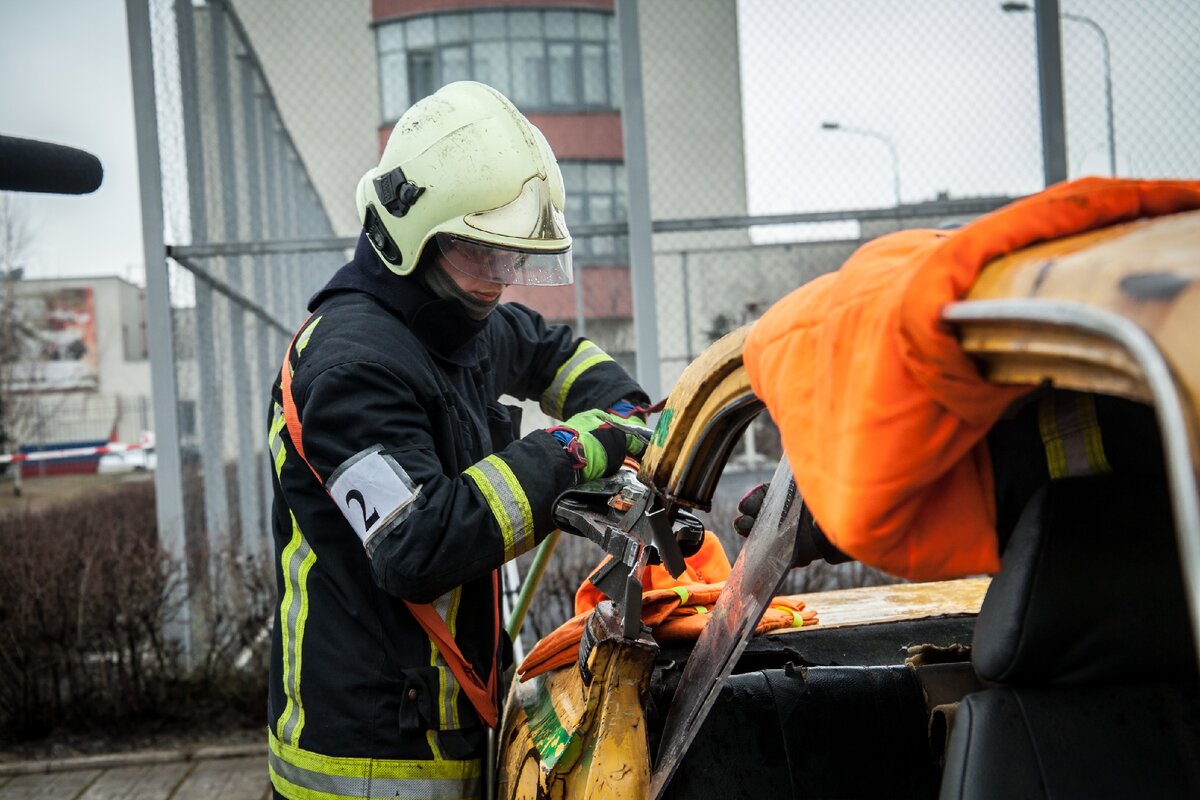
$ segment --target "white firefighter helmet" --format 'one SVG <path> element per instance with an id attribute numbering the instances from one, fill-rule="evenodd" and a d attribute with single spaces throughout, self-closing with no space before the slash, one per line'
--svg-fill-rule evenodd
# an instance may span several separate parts
<path id="1" fill-rule="evenodd" d="M 546 138 L 498 91 L 481 83 L 465 81 L 449 84 L 409 108 L 393 128 L 379 165 L 361 178 L 356 195 L 359 216 L 368 239 L 385 264 L 395 273 L 406 276 L 415 269 L 426 246 L 434 239 L 451 266 L 474 277 L 503 284 L 561 285 L 572 282 L 571 239 L 563 217 L 565 198 L 562 176 Z"/>

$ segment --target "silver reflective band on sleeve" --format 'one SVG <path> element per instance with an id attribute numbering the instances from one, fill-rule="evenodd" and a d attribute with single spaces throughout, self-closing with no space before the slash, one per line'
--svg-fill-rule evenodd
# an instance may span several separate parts
<path id="1" fill-rule="evenodd" d="M 564 409 L 571 387 L 577 378 L 588 369 L 600 363 L 614 360 L 597 345 L 585 339 L 581 341 L 574 353 L 558 370 L 553 380 L 540 399 L 540 406 L 544 413 L 556 419 L 565 419 Z"/>
<path id="2" fill-rule="evenodd" d="M 475 482 L 484 497 L 500 528 L 503 539 L 504 557 L 506 561 L 527 552 L 534 544 L 533 516 L 529 500 L 508 464 L 496 455 L 490 455 L 463 472 Z"/>
<path id="3" fill-rule="evenodd" d="M 478 760 L 462 761 L 438 760 L 391 760 L 326 756 L 286 745 L 272 735 L 270 739 L 269 767 L 272 784 L 281 794 L 301 800 L 344 800 L 348 798 L 367 800 L 470 800 L 480 795 L 480 765 Z"/>

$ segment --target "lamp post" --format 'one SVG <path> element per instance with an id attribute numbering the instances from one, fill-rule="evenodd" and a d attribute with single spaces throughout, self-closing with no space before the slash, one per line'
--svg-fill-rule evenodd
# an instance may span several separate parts
<path id="1" fill-rule="evenodd" d="M 887 147 L 890 155 L 892 167 L 893 187 L 894 200 L 897 208 L 901 205 L 900 177 L 897 151 L 891 139 L 885 135 L 876 131 L 845 126 L 835 121 L 821 122 L 821 130 L 842 132 L 849 134 L 863 136 L 883 142 Z"/>
<path id="2" fill-rule="evenodd" d="M 1106 121 L 1107 130 L 1109 169 L 1112 176 L 1116 176 L 1117 172 L 1116 164 L 1114 118 L 1111 70 L 1111 60 L 1109 42 L 1106 33 L 1100 25 L 1089 17 L 1063 11 L 1062 18 L 1084 25 L 1092 30 L 1099 36 L 1102 47 L 1104 70 Z M 1030 12 L 1034 9 L 1028 2 L 1003 2 L 1000 8 L 1006 13 L 1019 13 Z"/>

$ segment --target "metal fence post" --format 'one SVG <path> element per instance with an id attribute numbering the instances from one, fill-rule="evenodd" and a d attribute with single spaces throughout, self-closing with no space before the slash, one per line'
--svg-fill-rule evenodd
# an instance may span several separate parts
<path id="1" fill-rule="evenodd" d="M 226 530 L 227 507 L 224 501 L 224 481 L 219 469 L 212 471 L 210 458 L 211 428 L 214 414 L 209 399 L 217 375 L 211 357 L 213 292 L 207 283 L 197 280 L 194 284 L 194 350 L 197 364 L 199 384 L 194 409 L 195 428 L 200 447 L 203 516 L 205 531 L 187 530 L 189 555 L 196 575 L 203 575 L 206 579 L 194 580 L 190 586 L 192 635 L 195 648 L 206 646 L 211 640 L 212 615 L 209 607 L 212 585 L 212 559 L 208 559 L 207 570 L 202 559 L 207 555 L 206 537 L 211 537 L 213 530 Z M 181 80 L 181 108 L 183 120 L 191 237 L 192 243 L 208 241 L 208 198 L 205 180 L 203 135 L 200 108 L 200 87 L 194 6 L 190 0 L 174 0 Z M 217 490 L 221 493 L 219 500 L 212 496 Z"/>
<path id="2" fill-rule="evenodd" d="M 1058 0 L 1036 0 L 1034 5 L 1038 58 L 1038 67 L 1044 177 L 1046 186 L 1066 180 L 1068 176 L 1067 163 L 1067 147 L 1062 72 L 1061 33 Z"/>
<path id="3" fill-rule="evenodd" d="M 244 55 L 239 59 L 243 110 L 245 121 L 245 147 L 247 163 L 248 225 L 250 240 L 256 242 L 264 239 L 263 208 L 265 193 L 263 189 L 261 149 L 265 132 L 262 126 L 261 111 L 262 97 L 256 90 L 253 66 L 249 58 Z M 250 400 L 251 420 L 260 420 L 267 403 L 273 366 L 271 329 L 260 318 L 256 323 L 256 375 Z M 273 491 L 272 482 L 272 467 L 263 447 L 263 425 L 254 430 L 260 447 L 255 447 L 255 452 L 263 451 L 258 470 L 260 474 L 259 495 L 262 499 L 258 523 L 262 526 L 252 538 L 253 553 L 262 556 L 268 555 L 270 548 L 270 508 Z M 252 295 L 259 304 L 268 304 L 267 275 L 271 260 L 269 256 L 251 257 Z M 248 543 L 247 531 L 243 529 L 243 547 Z"/>
<path id="4" fill-rule="evenodd" d="M 653 400 L 661 396 L 661 368 L 659 363 L 656 296 L 651 221 L 649 178 L 642 83 L 638 9 L 636 0 L 617 0 L 616 7 L 619 32 L 623 89 L 622 121 L 624 148 L 631 279 L 633 302 L 637 377 L 643 388 Z"/>
<path id="5" fill-rule="evenodd" d="M 191 670 L 193 654 L 188 597 L 189 581 L 177 410 L 177 393 L 170 297 L 165 246 L 161 172 L 149 0 L 127 0 L 126 5 L 135 128 L 138 159 L 150 364 L 156 441 L 155 498 L 158 535 L 163 551 L 177 562 L 180 580 L 167 604 L 179 611 L 167 624 L 166 634 L 180 649 L 185 668 Z"/>
<path id="6" fill-rule="evenodd" d="M 280 151 L 280 137 L 269 104 L 264 103 L 262 111 L 263 117 L 262 122 L 264 147 L 265 217 L 267 238 L 275 240 L 282 238 L 283 230 L 281 207 L 281 181 L 279 173 Z M 281 297 L 282 293 L 279 284 L 278 275 L 283 266 L 284 256 L 268 255 L 267 305 L 275 318 L 283 318 Z M 282 358 L 281 351 L 277 357 Z"/>
<path id="7" fill-rule="evenodd" d="M 203 498 L 205 526 L 209 552 L 208 572 L 211 581 L 216 579 L 216 564 L 213 558 L 219 538 L 229 534 L 229 509 L 223 464 L 224 422 L 220 400 L 220 377 L 216 357 L 217 336 L 216 321 L 216 295 L 208 282 L 200 281 L 195 284 L 196 308 L 196 356 L 199 369 L 199 382 L 197 402 L 199 445 L 203 478 Z M 210 5 L 208 9 L 211 42 L 210 57 L 215 58 L 217 51 L 216 39 L 223 34 L 216 6 Z M 201 203 L 208 203 L 207 191 L 203 192 Z M 208 232 L 205 227 L 203 235 L 207 240 Z M 195 174 L 189 175 L 189 184 Z"/>
<path id="8" fill-rule="evenodd" d="M 689 254 L 687 250 L 680 252 L 681 260 L 680 264 L 681 274 L 681 288 L 683 307 L 683 313 L 685 346 L 684 351 L 689 364 L 694 358 L 692 332 L 692 315 L 690 305 L 689 272 Z"/>
<path id="9" fill-rule="evenodd" d="M 576 318 L 574 333 L 577 337 L 586 335 L 586 321 L 584 289 L 584 268 L 581 263 L 575 267 L 576 273 L 573 280 L 573 290 Z"/>
<path id="10" fill-rule="evenodd" d="M 283 163 L 281 171 L 284 226 L 285 236 L 298 239 L 300 231 L 297 203 L 296 159 L 285 138 L 281 154 Z M 280 275 L 285 280 L 286 300 L 286 309 L 284 318 L 290 321 L 302 319 L 299 281 L 298 276 L 302 274 L 306 259 L 305 253 L 292 258 Z"/>
<path id="11" fill-rule="evenodd" d="M 230 367 L 233 374 L 232 387 L 222 386 L 236 410 L 234 417 L 237 458 L 235 468 L 238 504 L 238 541 L 228 543 L 242 554 L 248 553 L 247 539 L 253 536 L 259 518 L 256 474 L 248 411 L 249 383 L 244 309 L 229 306 Z M 230 73 L 230 55 L 226 35 L 227 24 L 225 2 L 211 3 L 213 28 L 212 41 L 218 148 L 222 193 L 223 234 L 226 241 L 237 241 L 239 237 L 239 211 L 233 128 L 233 77 Z M 231 256 L 226 262 L 228 273 L 226 277 L 238 291 L 244 291 L 242 256 Z"/>

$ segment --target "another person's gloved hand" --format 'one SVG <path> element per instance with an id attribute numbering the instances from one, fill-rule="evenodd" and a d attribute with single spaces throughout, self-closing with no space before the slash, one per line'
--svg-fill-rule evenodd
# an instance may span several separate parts
<path id="1" fill-rule="evenodd" d="M 840 550 L 827 538 L 806 504 L 801 508 L 793 559 L 792 567 L 804 567 L 816 560 L 823 559 L 831 564 L 845 563 L 854 559 Z M 737 507 L 739 514 L 733 521 L 734 530 L 740 535 L 747 536 L 751 533 L 758 516 L 770 484 L 764 483 L 751 488 L 740 500 Z"/>
<path id="2" fill-rule="evenodd" d="M 560 441 L 573 459 L 581 483 L 615 474 L 622 464 L 626 454 L 635 452 L 635 445 L 640 451 L 642 443 L 635 437 L 613 427 L 612 423 L 625 424 L 623 419 L 604 411 L 593 409 L 576 414 L 559 426 L 547 429 L 550 434 Z"/>
<path id="3" fill-rule="evenodd" d="M 744 537 L 750 534 L 761 508 L 770 483 L 762 483 L 755 486 L 745 493 L 738 503 L 737 507 L 738 515 L 733 521 L 733 527 L 736 533 Z"/>

